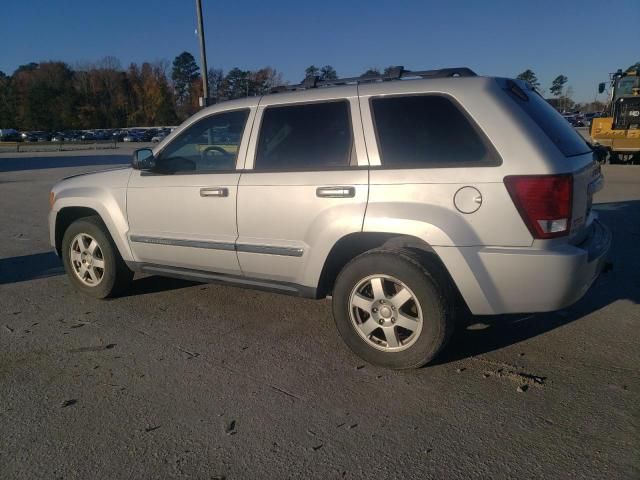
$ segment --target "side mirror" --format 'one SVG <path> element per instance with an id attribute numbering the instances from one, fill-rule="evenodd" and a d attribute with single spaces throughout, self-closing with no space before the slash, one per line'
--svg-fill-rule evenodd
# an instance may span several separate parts
<path id="1" fill-rule="evenodd" d="M 598 93 L 601 94 L 605 91 L 605 88 L 606 86 L 604 82 L 600 83 L 599 82 L 598 89 Z"/>
<path id="2" fill-rule="evenodd" d="M 155 159 L 152 150 L 148 148 L 142 148 L 134 151 L 132 161 L 132 167 L 137 170 L 149 170 L 155 168 Z"/>

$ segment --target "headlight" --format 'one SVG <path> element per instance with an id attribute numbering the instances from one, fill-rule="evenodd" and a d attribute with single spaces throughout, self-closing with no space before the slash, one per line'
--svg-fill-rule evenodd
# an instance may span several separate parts
<path id="1" fill-rule="evenodd" d="M 51 208 L 52 210 L 53 205 L 55 201 L 55 193 L 52 191 L 51 190 L 49 197 L 50 210 Z"/>

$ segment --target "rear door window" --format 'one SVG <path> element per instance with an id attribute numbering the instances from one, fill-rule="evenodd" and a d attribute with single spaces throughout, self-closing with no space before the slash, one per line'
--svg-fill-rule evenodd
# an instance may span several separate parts
<path id="1" fill-rule="evenodd" d="M 440 95 L 411 95 L 373 98 L 371 102 L 382 165 L 387 167 L 406 168 L 451 167 L 498 165 L 500 160 L 493 147 L 473 122 L 451 98 Z"/>
<path id="2" fill-rule="evenodd" d="M 330 101 L 332 102 L 268 107 L 264 111 L 255 161 L 254 169 L 259 171 L 272 170 L 308 170 L 347 167 L 353 163 L 352 147 L 353 143 L 348 101 Z"/>
<path id="3" fill-rule="evenodd" d="M 590 147 L 585 140 L 566 119 L 535 91 L 513 80 L 499 79 L 504 89 L 508 92 L 510 96 L 543 131 L 562 153 L 567 157 L 580 155 L 591 152 Z"/>

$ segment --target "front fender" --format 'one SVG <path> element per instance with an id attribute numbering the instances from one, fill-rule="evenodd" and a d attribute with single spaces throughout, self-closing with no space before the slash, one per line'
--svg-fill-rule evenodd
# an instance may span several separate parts
<path id="1" fill-rule="evenodd" d="M 73 187 L 63 189 L 55 193 L 55 199 L 50 216 L 51 242 L 55 244 L 55 226 L 57 222 L 59 212 L 68 207 L 77 207 L 88 208 L 96 211 L 106 226 L 123 259 L 127 261 L 133 261 L 133 257 L 126 235 L 129 228 L 126 216 L 126 187 L 109 189 L 95 186 L 96 187 Z"/>

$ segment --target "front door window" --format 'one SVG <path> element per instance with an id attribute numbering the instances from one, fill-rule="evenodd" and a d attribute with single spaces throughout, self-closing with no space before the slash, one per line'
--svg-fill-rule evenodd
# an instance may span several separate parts
<path id="1" fill-rule="evenodd" d="M 171 174 L 182 173 L 202 173 L 235 170 L 238 151 L 241 142 L 249 111 L 245 109 L 217 114 L 204 118 L 185 130 L 162 151 L 156 160 L 156 172 L 161 173 Z"/>

